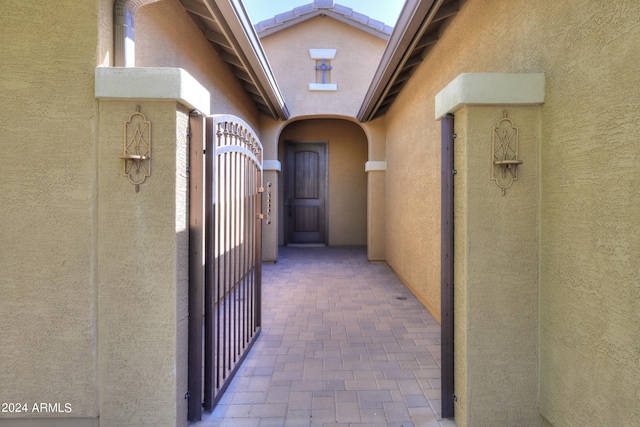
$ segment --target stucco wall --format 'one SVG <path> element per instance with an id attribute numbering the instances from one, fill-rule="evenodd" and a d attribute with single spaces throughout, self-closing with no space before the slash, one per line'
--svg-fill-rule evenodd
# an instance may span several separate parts
<path id="1" fill-rule="evenodd" d="M 640 4 L 631 0 L 612 3 L 593 1 L 467 1 L 398 98 L 386 118 L 389 124 L 387 146 L 387 257 L 392 267 L 426 298 L 439 307 L 439 276 L 426 270 L 439 264 L 439 237 L 431 231 L 439 227 L 439 193 L 439 178 L 430 165 L 439 157 L 439 124 L 432 121 L 434 95 L 461 72 L 544 72 L 546 76 L 546 101 L 542 107 L 539 293 L 540 411 L 553 426 L 582 425 L 633 425 L 640 417 L 637 401 L 640 370 L 638 360 L 640 336 L 638 230 L 640 176 L 635 172 L 640 149 L 634 139 L 636 132 L 635 105 L 640 79 L 636 71 Z M 412 217 L 420 211 L 424 225 Z M 420 243 L 411 238 L 413 234 L 423 236 Z"/>
<path id="2" fill-rule="evenodd" d="M 324 114 L 339 116 L 355 117 L 368 88 L 386 44 L 385 40 L 329 17 L 317 16 L 302 23 L 276 32 L 260 39 L 293 118 L 297 116 Z M 337 48 L 336 58 L 331 61 L 331 83 L 337 84 L 338 89 L 334 92 L 325 92 L 309 91 L 309 83 L 316 83 L 316 61 L 310 57 L 309 48 Z"/>
<path id="3" fill-rule="evenodd" d="M 0 335 L 0 402 L 28 403 L 29 414 L 0 413 L 0 424 L 9 417 L 38 417 L 31 405 L 42 402 L 70 403 L 72 413 L 47 415 L 59 417 L 93 418 L 98 416 L 96 377 L 96 211 L 97 207 L 96 144 L 97 116 L 93 83 L 97 38 L 96 3 L 63 0 L 54 2 L 28 1 L 5 1 L 0 7 L 0 172 L 1 191 L 0 216 L 0 312 L 2 327 Z"/>
<path id="4" fill-rule="evenodd" d="M 544 58 L 545 67 L 549 69 L 548 96 L 543 118 L 545 144 L 542 153 L 542 213 L 540 314 L 541 358 L 540 404 L 543 415 L 555 426 L 588 424 L 635 425 L 640 419 L 640 362 L 640 221 L 640 186 L 637 106 L 640 93 L 640 76 L 637 72 L 640 3 L 630 0 L 614 3 L 586 2 L 548 2 L 548 17 L 537 17 L 537 23 L 545 26 L 546 31 L 539 44 L 557 53 Z"/>
<path id="5" fill-rule="evenodd" d="M 420 299 L 436 318 L 440 318 L 440 125 L 433 118 L 433 98 L 437 92 L 432 73 L 418 73 L 406 86 L 385 119 L 387 126 L 386 157 L 387 164 L 386 181 L 386 215 L 385 248 L 387 262 Z"/>
<path id="6" fill-rule="evenodd" d="M 358 124 L 344 120 L 317 119 L 293 122 L 288 125 L 281 134 L 280 148 L 284 154 L 284 141 L 299 142 L 311 141 L 328 142 L 328 197 L 327 203 L 328 245 L 367 245 L 367 178 L 364 167 L 367 160 L 367 138 Z M 284 243 L 284 217 L 280 218 L 281 242 Z M 283 159 L 283 170 L 287 170 Z M 284 188 L 281 181 L 279 188 Z M 283 172 L 281 179 L 285 178 Z"/>

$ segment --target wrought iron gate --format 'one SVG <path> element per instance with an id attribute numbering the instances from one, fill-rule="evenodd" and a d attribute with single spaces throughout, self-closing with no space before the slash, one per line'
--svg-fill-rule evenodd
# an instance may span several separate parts
<path id="1" fill-rule="evenodd" d="M 191 178 L 200 181 L 192 166 L 204 165 L 204 202 L 191 198 L 191 212 L 193 235 L 200 229 L 193 224 L 195 216 L 204 221 L 202 243 L 196 238 L 192 239 L 193 269 L 204 273 L 202 290 L 197 283 L 190 283 L 190 315 L 189 420 L 200 420 L 202 407 L 206 412 L 213 409 L 260 332 L 261 322 L 261 237 L 262 173 L 263 151 L 260 142 L 249 126 L 239 118 L 227 115 L 217 115 L 204 118 L 192 117 Z M 204 161 L 195 152 L 205 143 Z M 203 215 L 199 215 L 194 210 L 204 205 Z M 198 256 L 197 247 L 202 247 L 204 256 Z M 197 132 L 202 127 L 202 136 Z M 193 275 L 195 281 L 201 280 Z"/>

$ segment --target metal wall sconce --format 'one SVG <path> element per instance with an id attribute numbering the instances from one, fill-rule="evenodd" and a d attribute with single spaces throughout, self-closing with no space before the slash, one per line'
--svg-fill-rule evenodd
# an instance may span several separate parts
<path id="1" fill-rule="evenodd" d="M 147 177 L 151 176 L 151 124 L 141 112 L 140 106 L 138 105 L 135 112 L 129 118 L 129 120 L 124 122 L 124 128 L 123 151 L 119 158 L 124 160 L 124 175 L 128 177 L 129 181 L 136 186 L 136 192 L 139 192 L 139 185 L 143 183 Z"/>
<path id="2" fill-rule="evenodd" d="M 519 142 L 519 128 L 514 126 L 514 123 L 508 117 L 508 112 L 504 110 L 502 119 L 493 127 L 492 134 L 492 179 L 502 190 L 502 195 L 506 195 L 506 189 L 510 187 L 517 178 L 517 173 L 518 165 L 524 163 L 518 158 Z"/>

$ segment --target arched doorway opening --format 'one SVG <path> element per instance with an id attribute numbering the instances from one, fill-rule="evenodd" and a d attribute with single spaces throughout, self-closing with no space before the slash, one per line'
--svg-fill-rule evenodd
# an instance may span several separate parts
<path id="1" fill-rule="evenodd" d="M 318 118 L 292 122 L 283 129 L 278 140 L 278 158 L 282 165 L 282 173 L 279 177 L 279 232 L 278 245 L 317 244 L 331 246 L 367 246 L 367 179 L 365 167 L 368 157 L 368 147 L 367 136 L 358 124 L 344 119 Z"/>

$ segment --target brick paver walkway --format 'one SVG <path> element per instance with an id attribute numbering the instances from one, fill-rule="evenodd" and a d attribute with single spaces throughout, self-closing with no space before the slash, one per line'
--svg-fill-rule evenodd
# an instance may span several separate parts
<path id="1" fill-rule="evenodd" d="M 202 422 L 191 424 L 200 427 L 221 426 L 225 427 L 306 426 L 428 427 L 455 426 L 454 422 L 440 419 L 440 326 L 429 313 L 386 265 L 368 263 L 365 248 L 281 248 L 277 264 L 263 266 L 263 331 L 213 413 L 204 415 Z"/>

